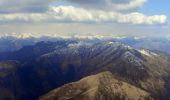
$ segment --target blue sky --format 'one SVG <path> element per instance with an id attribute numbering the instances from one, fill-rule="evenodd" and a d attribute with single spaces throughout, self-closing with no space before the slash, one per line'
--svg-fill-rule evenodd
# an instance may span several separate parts
<path id="1" fill-rule="evenodd" d="M 40 34 L 44 33 L 53 35 L 58 33 L 63 34 L 69 35 L 70 33 L 85 34 L 85 33 L 92 34 L 103 35 L 110 34 L 128 36 L 126 35 L 139 36 L 170 36 L 170 28 L 169 22 L 170 12 L 169 1 L 165 0 L 118 0 L 120 1 L 114 0 L 23 0 L 19 2 L 16 0 L 0 0 L 0 34 L 6 34 L 15 33 L 19 34 L 26 33 L 35 33 Z"/>
<path id="2" fill-rule="evenodd" d="M 148 0 L 143 7 L 140 8 L 140 11 L 148 15 L 157 14 L 164 14 L 168 16 L 169 18 L 170 16 L 170 5 L 169 7 L 170 1 L 166 0 Z"/>

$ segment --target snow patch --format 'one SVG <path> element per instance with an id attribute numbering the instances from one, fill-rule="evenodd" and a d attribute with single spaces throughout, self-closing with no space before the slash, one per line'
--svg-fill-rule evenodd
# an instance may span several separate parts
<path id="1" fill-rule="evenodd" d="M 145 55 L 150 57 L 157 56 L 159 55 L 155 53 L 148 50 L 141 49 L 143 50 L 139 50 L 139 52 Z"/>
<path id="2" fill-rule="evenodd" d="M 149 57 L 153 56 L 149 54 L 150 53 L 146 51 L 142 49 L 143 50 L 139 50 L 140 52 L 141 53 L 147 56 L 151 56 Z"/>
<path id="3" fill-rule="evenodd" d="M 126 51 L 123 56 L 124 60 L 131 64 L 132 64 L 139 67 L 141 69 L 143 69 L 143 65 L 142 64 L 143 60 L 142 60 L 136 56 L 131 53 L 132 52 Z"/>

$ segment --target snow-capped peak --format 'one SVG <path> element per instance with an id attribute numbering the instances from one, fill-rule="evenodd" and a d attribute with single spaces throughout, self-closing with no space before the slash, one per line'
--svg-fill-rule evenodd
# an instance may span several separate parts
<path id="1" fill-rule="evenodd" d="M 10 34 L 2 34 L 1 33 L 0 38 L 13 37 L 18 39 L 22 39 L 33 38 L 31 37 L 35 38 L 39 38 L 41 36 L 39 34 L 27 33 L 22 33 L 20 34 L 16 33 L 12 33 Z"/>
<path id="2" fill-rule="evenodd" d="M 10 34 L 6 33 L 2 33 L 1 35 L 0 33 L 0 38 L 12 37 L 20 39 L 33 38 L 47 37 L 58 38 L 68 38 L 66 39 L 70 38 L 85 39 L 122 39 L 126 37 L 122 36 L 116 36 L 112 34 L 105 35 L 104 33 L 104 35 L 100 34 L 80 34 L 82 35 L 78 34 L 62 34 L 58 33 L 54 34 L 42 33 L 8 33 Z"/>

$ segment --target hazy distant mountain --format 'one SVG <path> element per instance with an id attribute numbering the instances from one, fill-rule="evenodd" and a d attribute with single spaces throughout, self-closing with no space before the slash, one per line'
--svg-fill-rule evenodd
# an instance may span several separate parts
<path id="1" fill-rule="evenodd" d="M 37 42 L 33 39 L 19 39 L 12 37 L 3 37 L 1 38 L 0 39 L 0 52 L 2 52 L 13 51 L 18 50 L 24 46 L 31 45 L 35 44 Z"/>
<path id="2" fill-rule="evenodd" d="M 10 35 L 0 36 L 0 52 L 13 51 L 19 50 L 20 49 L 25 46 L 32 45 L 36 44 L 38 42 L 45 41 L 49 41 L 54 42 L 60 40 L 74 40 L 86 42 L 93 42 L 98 43 L 96 42 L 110 41 L 114 41 L 121 42 L 130 46 L 137 49 L 142 48 L 153 50 L 157 50 L 162 51 L 169 53 L 170 53 L 170 39 L 168 38 L 162 38 L 144 37 L 127 37 L 109 36 L 100 36 L 96 35 L 84 36 L 79 36 L 75 35 L 71 36 L 61 36 L 59 37 L 58 35 L 48 36 L 40 36 L 36 34 L 37 35 L 31 34 L 15 34 L 11 36 Z"/>
<path id="3" fill-rule="evenodd" d="M 33 60 L 34 60 L 38 57 L 46 53 L 52 52 L 53 51 L 67 46 L 67 44 L 72 42 L 74 41 L 66 41 L 60 40 L 62 41 L 50 42 L 39 42 L 34 45 L 25 46 L 20 49 L 16 51 L 4 52 L 0 53 L 0 61 L 7 60 L 17 60 L 21 62 L 27 62 Z"/>
<path id="4" fill-rule="evenodd" d="M 60 40 L 63 41 L 64 41 L 64 39 L 55 37 L 48 37 L 44 36 L 40 37 L 35 37 L 31 36 L 23 37 L 19 35 L 20 36 L 0 36 L 0 53 L 3 52 L 16 51 L 22 48 L 23 47 L 27 46 L 34 45 L 39 42 L 43 41 L 45 42 L 49 41 L 54 42 L 55 40 L 55 42 Z"/>
<path id="5" fill-rule="evenodd" d="M 56 34 L 52 36 L 50 35 L 42 35 L 42 36 L 38 34 L 24 33 L 26 34 L 22 33 L 24 34 L 17 34 L 9 35 L 7 34 L 3 36 L 0 36 L 0 52 L 15 51 L 20 49 L 24 46 L 33 45 L 37 43 L 38 42 L 45 41 L 49 41 L 54 42 L 60 40 L 74 40 L 86 42 L 96 42 L 110 41 L 114 41 L 121 42 L 130 46 L 137 49 L 142 48 L 153 50 L 157 50 L 162 51 L 169 53 L 170 53 L 170 40 L 168 37 L 162 38 L 144 37 L 126 37 L 110 36 L 100 36 L 96 35 L 82 36 L 78 36 L 75 34 L 74 34 L 70 36 L 61 36 Z"/>
<path id="6" fill-rule="evenodd" d="M 139 38 L 141 37 L 128 37 L 124 38 L 115 40 L 123 43 L 124 43 L 133 47 L 134 48 L 139 48 L 137 49 L 142 48 L 153 50 L 163 51 L 169 53 L 170 53 L 170 39 L 168 38 L 159 38 L 145 37 L 141 38 L 143 37 Z"/>

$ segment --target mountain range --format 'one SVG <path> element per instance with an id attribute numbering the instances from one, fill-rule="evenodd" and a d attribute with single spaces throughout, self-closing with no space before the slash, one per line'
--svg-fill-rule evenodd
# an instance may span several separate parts
<path id="1" fill-rule="evenodd" d="M 16 34 L 12 35 L 8 35 L 0 36 L 0 52 L 13 51 L 19 50 L 20 49 L 25 46 L 34 45 L 39 42 L 44 41 L 48 41 L 55 42 L 59 40 L 75 40 L 85 42 L 94 42 L 111 41 L 115 41 L 123 43 L 128 45 L 136 49 L 140 49 L 143 48 L 151 50 L 155 50 L 162 51 L 169 53 L 170 53 L 170 41 L 169 37 L 160 38 L 148 37 L 133 37 L 115 36 L 111 36 L 113 35 L 107 36 L 100 36 L 96 35 L 82 36 L 73 35 L 69 36 L 60 36 L 60 38 L 57 34 L 53 36 L 43 35 L 45 36 L 40 36 L 36 34 L 37 35 L 31 34 L 25 34 L 17 35 L 19 34 Z"/>
<path id="2" fill-rule="evenodd" d="M 155 51 L 146 49 L 140 49 L 134 48 L 125 44 L 112 40 L 91 40 L 69 39 L 63 39 L 61 40 L 56 40 L 52 42 L 47 42 L 47 41 L 35 43 L 31 45 L 24 46 L 17 50 L 11 51 L 1 52 L 0 55 L 0 100 L 34 100 L 38 99 L 43 100 L 108 100 L 169 100 L 170 90 L 169 80 L 170 78 L 170 63 L 168 58 L 169 56 L 162 52 Z"/>

